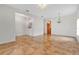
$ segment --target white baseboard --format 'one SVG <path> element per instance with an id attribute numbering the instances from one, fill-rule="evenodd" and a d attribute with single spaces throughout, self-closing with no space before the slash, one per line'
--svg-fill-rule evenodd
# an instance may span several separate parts
<path id="1" fill-rule="evenodd" d="M 12 40 L 0 42 L 0 44 L 3 44 L 16 41 L 16 39 L 12 39 L 14 40 L 10 39 Z"/>
<path id="2" fill-rule="evenodd" d="M 16 34 L 16 36 L 22 36 L 26 34 L 24 34 Z"/>

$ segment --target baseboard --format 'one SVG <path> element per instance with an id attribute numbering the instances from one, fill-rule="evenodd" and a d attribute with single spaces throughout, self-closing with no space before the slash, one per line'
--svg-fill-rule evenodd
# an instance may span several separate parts
<path id="1" fill-rule="evenodd" d="M 0 44 L 4 44 L 12 42 L 15 42 L 17 40 L 15 39 L 11 40 L 2 42 L 0 42 Z"/>
<path id="2" fill-rule="evenodd" d="M 26 34 L 24 34 L 16 34 L 16 36 L 22 36 Z"/>
<path id="3" fill-rule="evenodd" d="M 57 34 L 53 34 L 51 35 L 58 36 L 68 37 L 77 38 L 74 36 L 65 35 Z"/>
<path id="4" fill-rule="evenodd" d="M 70 36 L 64 35 L 52 34 L 52 36 L 56 36 L 67 37 L 74 38 L 76 42 L 77 41 L 78 41 L 76 37 L 74 36 Z M 47 34 L 41 34 L 39 35 L 34 36 L 28 35 L 18 35 L 21 36 L 25 36 L 32 37 L 33 38 L 43 36 Z"/>

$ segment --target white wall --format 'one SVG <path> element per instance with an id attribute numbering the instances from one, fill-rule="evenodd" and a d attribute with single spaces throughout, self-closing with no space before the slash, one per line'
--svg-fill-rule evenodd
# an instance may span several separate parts
<path id="1" fill-rule="evenodd" d="M 77 19 L 77 39 L 79 42 L 79 19 Z"/>
<path id="2" fill-rule="evenodd" d="M 0 44 L 9 42 L 14 41 L 15 41 L 15 20 L 14 11 L 10 8 L 7 7 L 3 5 L 0 5 Z"/>
<path id="3" fill-rule="evenodd" d="M 51 18 L 52 20 L 52 34 L 61 35 L 67 36 L 71 36 L 76 37 L 76 17 L 75 13 L 70 15 L 64 16 L 61 18 L 61 23 L 57 23 L 57 19 L 55 18 Z M 34 25 L 33 30 L 34 36 L 43 35 L 44 31 L 44 20 L 47 20 L 43 18 L 38 18 L 36 19 L 35 19 L 34 23 L 33 27 Z M 46 34 L 46 29 L 45 32 Z M 45 28 L 46 28 L 46 27 L 45 26 Z"/>
<path id="4" fill-rule="evenodd" d="M 61 18 L 61 23 L 57 23 L 57 19 L 53 19 L 53 23 L 52 27 L 53 29 L 52 30 L 53 32 L 51 33 L 58 35 L 71 36 L 76 37 L 76 17 L 75 19 L 76 15 L 74 14 L 70 15 L 69 15 L 62 17 Z"/>
<path id="5" fill-rule="evenodd" d="M 24 22 L 25 18 L 24 20 L 25 15 L 19 13 L 15 13 L 15 19 L 16 31 L 16 36 L 24 35 Z"/>
<path id="6" fill-rule="evenodd" d="M 43 35 L 44 31 L 44 19 L 38 17 L 34 19 L 33 26 L 33 36 Z"/>
<path id="7" fill-rule="evenodd" d="M 32 28 L 30 29 L 28 29 L 29 22 L 32 22 L 33 24 L 33 17 L 26 15 L 25 15 L 21 13 L 16 13 L 15 16 L 16 28 L 16 36 L 25 35 L 33 36 L 33 25 L 32 23 Z"/>
<path id="8" fill-rule="evenodd" d="M 79 43 L 79 8 L 78 6 L 77 17 L 77 34 L 76 32 L 77 36 L 76 35 L 78 41 Z"/>

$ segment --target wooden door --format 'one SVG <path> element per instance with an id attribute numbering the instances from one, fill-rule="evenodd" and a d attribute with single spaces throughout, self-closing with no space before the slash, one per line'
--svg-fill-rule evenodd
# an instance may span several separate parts
<path id="1" fill-rule="evenodd" d="M 48 21 L 47 24 L 47 35 L 51 35 L 51 21 Z"/>

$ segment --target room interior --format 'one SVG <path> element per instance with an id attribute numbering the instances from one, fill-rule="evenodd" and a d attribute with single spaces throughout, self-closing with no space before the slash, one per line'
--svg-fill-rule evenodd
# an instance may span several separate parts
<path id="1" fill-rule="evenodd" d="M 78 55 L 79 53 L 79 18 L 78 20 L 79 16 L 79 5 L 77 4 L 1 4 L 0 7 L 0 28 L 1 26 L 0 31 L 0 55 Z"/>

